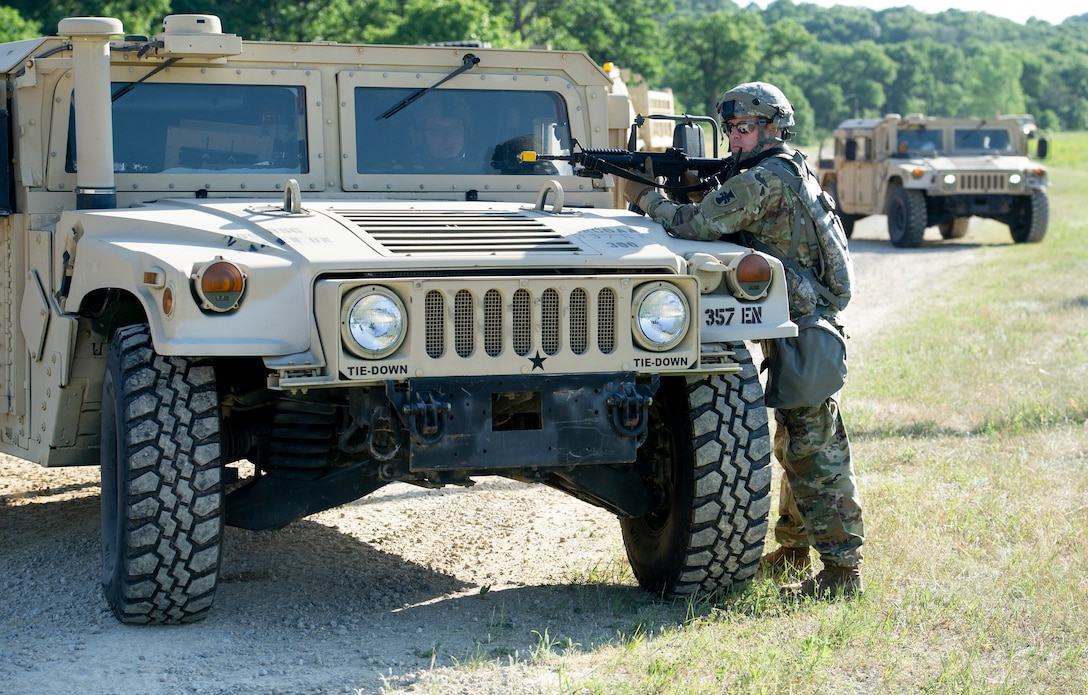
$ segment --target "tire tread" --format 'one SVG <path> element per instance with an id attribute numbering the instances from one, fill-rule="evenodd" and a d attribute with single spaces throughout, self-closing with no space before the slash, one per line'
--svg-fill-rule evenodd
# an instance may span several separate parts
<path id="1" fill-rule="evenodd" d="M 124 516 L 118 552 L 120 560 L 112 581 L 103 584 L 111 607 L 122 622 L 168 624 L 193 622 L 204 618 L 212 605 L 218 580 L 223 532 L 223 498 L 220 456 L 218 403 L 214 370 L 209 364 L 187 358 L 159 356 L 154 351 L 146 324 L 120 329 L 114 342 L 120 366 L 117 390 L 118 427 L 123 427 L 126 457 L 119 450 L 116 465 L 125 467 L 118 493 L 118 513 Z"/>

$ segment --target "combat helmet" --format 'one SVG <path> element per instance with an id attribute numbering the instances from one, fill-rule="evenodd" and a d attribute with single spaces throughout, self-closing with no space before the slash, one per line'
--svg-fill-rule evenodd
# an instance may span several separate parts
<path id="1" fill-rule="evenodd" d="M 769 83 L 761 82 L 749 82 L 738 85 L 725 93 L 716 104 L 716 109 L 722 121 L 739 118 L 754 117 L 773 124 L 783 131 L 782 140 L 788 139 L 791 134 L 788 129 L 795 125 L 794 109 L 782 91 Z"/>

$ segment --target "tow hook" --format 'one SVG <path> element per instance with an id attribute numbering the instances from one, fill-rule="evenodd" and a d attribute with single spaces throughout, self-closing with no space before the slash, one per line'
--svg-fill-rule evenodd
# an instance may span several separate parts
<path id="1" fill-rule="evenodd" d="M 442 415 L 452 410 L 452 406 L 449 402 L 438 400 L 431 392 L 425 394 L 417 393 L 415 402 L 406 404 L 401 407 L 401 411 L 408 429 L 413 438 L 421 444 L 433 444 L 441 439 L 444 421 Z"/>
<path id="2" fill-rule="evenodd" d="M 648 408 L 653 402 L 652 395 L 640 392 L 636 385 L 631 383 L 621 383 L 608 397 L 607 402 L 610 408 L 610 416 L 613 425 L 621 434 L 632 437 L 638 437 L 645 433 L 648 425 Z"/>

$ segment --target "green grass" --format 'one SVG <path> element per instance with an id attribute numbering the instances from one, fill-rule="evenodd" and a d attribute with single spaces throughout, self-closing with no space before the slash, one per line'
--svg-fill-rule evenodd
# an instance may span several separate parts
<path id="1" fill-rule="evenodd" d="M 1066 133 L 1062 132 L 1047 136 L 1049 147 L 1048 157 L 1045 162 L 1048 168 L 1057 168 L 1061 170 L 1083 170 L 1088 159 L 1088 138 L 1083 132 L 1073 133 Z"/>
<path id="2" fill-rule="evenodd" d="M 866 349 L 858 363 L 859 378 L 852 378 L 848 397 L 863 404 L 854 414 L 854 429 L 934 435 L 965 427 L 972 433 L 1013 430 L 1019 432 L 1084 422 L 1088 417 L 1088 286 L 1083 276 L 1088 264 L 1088 221 L 1080 213 L 1088 186 L 1088 170 L 1051 167 L 1051 222 L 1046 239 L 1040 244 L 1010 246 L 1003 226 L 996 231 L 1003 243 L 981 246 L 982 262 L 931 291 L 918 318 L 885 338 L 875 351 Z M 1068 135 L 1052 145 L 1056 152 L 1084 152 L 1088 163 L 1088 136 L 1074 138 Z M 927 414 L 903 418 L 903 412 Z"/>
<path id="3" fill-rule="evenodd" d="M 607 598 L 608 583 L 630 585 L 630 576 L 610 562 L 570 573 L 579 600 L 609 602 L 616 629 L 614 638 L 581 645 L 564 638 L 563 618 L 550 626 L 535 626 L 521 657 L 495 656 L 491 662 L 509 692 L 642 694 L 737 693 L 1076 693 L 1088 691 L 1088 286 L 1088 215 L 1088 133 L 1063 133 L 1051 138 L 1051 220 L 1046 240 L 1036 245 L 1009 245 L 1006 230 L 978 248 L 979 259 L 927 295 L 927 309 L 871 344 L 857 346 L 843 408 L 852 431 L 866 518 L 866 597 L 856 602 L 783 604 L 770 577 L 735 595 L 665 603 Z M 480 667 L 481 653 L 459 659 L 460 669 Z"/>

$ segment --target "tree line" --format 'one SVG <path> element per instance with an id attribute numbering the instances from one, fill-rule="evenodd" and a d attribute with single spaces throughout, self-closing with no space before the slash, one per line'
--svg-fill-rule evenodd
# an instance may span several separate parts
<path id="1" fill-rule="evenodd" d="M 162 17 L 180 12 L 220 15 L 224 31 L 252 40 L 321 41 L 410 44 L 444 41 L 477 41 L 504 48 L 546 47 L 585 51 L 599 63 L 610 61 L 641 75 L 654 88 L 672 88 L 680 111 L 709 115 L 719 94 L 737 83 L 753 80 L 769 81 L 781 87 L 797 109 L 799 140 L 811 141 L 846 117 L 872 117 L 891 113 L 986 117 L 1001 113 L 1032 113 L 1043 130 L 1088 130 L 1088 12 L 1055 25 L 1034 19 L 1022 24 L 984 13 L 949 10 L 931 15 L 904 7 L 879 11 L 843 6 L 827 8 L 791 0 L 776 0 L 764 10 L 753 4 L 743 8 L 730 0 L 350 0 L 54 0 L 16 0 L 0 8 L 0 42 L 54 33 L 61 17 L 98 15 L 120 17 L 128 33 L 152 35 L 161 31 Z"/>

